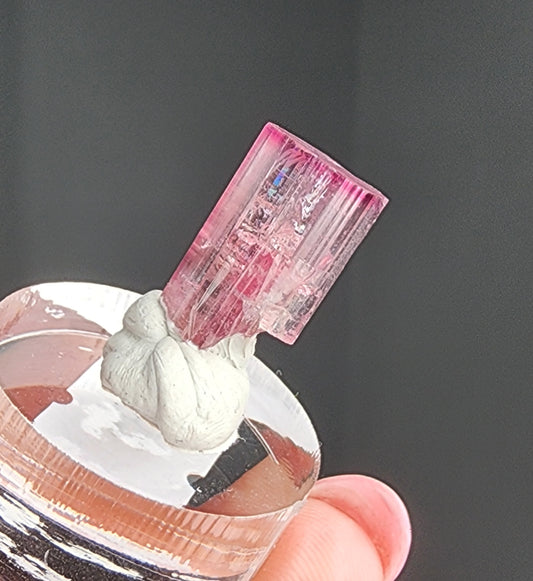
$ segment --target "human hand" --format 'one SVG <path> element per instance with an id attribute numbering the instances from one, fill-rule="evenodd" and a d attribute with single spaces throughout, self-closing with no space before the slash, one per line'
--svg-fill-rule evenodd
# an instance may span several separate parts
<path id="1" fill-rule="evenodd" d="M 398 576 L 406 561 L 411 541 L 411 529 L 407 511 L 397 494 L 384 484 L 370 477 L 354 475 L 344 475 L 318 480 L 301 511 L 289 525 L 269 557 L 255 577 L 253 581 L 393 581 Z"/>

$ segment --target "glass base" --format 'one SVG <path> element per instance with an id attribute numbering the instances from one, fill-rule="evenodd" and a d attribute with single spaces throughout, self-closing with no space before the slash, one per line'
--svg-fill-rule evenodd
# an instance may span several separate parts
<path id="1" fill-rule="evenodd" d="M 28 579 L 177 579 L 248 580 L 260 565 L 316 479 L 319 466 L 319 446 L 312 425 L 300 405 L 275 374 L 254 358 L 250 365 L 251 395 L 245 419 L 234 442 L 226 448 L 209 454 L 182 452 L 163 442 L 156 429 L 99 386 L 98 362 L 106 337 L 120 329 L 123 312 L 138 296 L 122 289 L 83 283 L 50 283 L 19 291 L 0 303 L 0 502 L 0 551 L 8 579 L 11 571 L 24 571 Z"/>

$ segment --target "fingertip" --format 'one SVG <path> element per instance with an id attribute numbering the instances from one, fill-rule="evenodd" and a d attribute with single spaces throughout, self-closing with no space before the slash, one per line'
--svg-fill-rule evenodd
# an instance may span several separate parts
<path id="1" fill-rule="evenodd" d="M 305 503 L 301 511 L 290 523 L 267 560 L 254 577 L 254 581 L 323 581 L 327 580 L 344 581 L 383 581 L 383 570 L 380 555 L 365 531 L 347 515 L 328 503 L 310 497 Z"/>
<path id="2" fill-rule="evenodd" d="M 384 581 L 392 581 L 397 578 L 404 566 L 408 555 L 411 543 L 411 526 L 407 509 L 398 494 L 391 488 L 382 482 L 370 477 L 361 475 L 344 475 L 331 477 L 318 481 L 309 495 L 313 498 L 321 500 L 340 510 L 356 522 L 366 533 L 376 548 L 380 556 L 384 572 Z"/>

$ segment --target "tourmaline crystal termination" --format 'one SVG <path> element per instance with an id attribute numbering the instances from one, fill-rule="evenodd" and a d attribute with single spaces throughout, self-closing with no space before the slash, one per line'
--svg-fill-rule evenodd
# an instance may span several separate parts
<path id="1" fill-rule="evenodd" d="M 332 285 L 387 203 L 387 198 L 374 188 L 351 174 L 326 155 L 278 126 L 268 123 L 261 132 L 163 291 L 162 299 L 168 315 L 181 337 L 203 348 L 211 346 L 223 338 L 238 333 L 249 336 L 265 331 L 290 345 L 294 342 Z"/>

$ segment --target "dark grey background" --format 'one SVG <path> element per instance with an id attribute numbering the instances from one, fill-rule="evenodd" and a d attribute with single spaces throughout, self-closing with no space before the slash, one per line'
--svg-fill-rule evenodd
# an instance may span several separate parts
<path id="1" fill-rule="evenodd" d="M 312 142 L 389 195 L 392 203 L 293 349 L 265 337 L 260 342 L 259 355 L 283 375 L 308 408 L 324 443 L 324 474 L 353 471 L 375 475 L 394 485 L 409 505 L 414 527 L 414 548 L 402 580 L 529 580 L 533 578 L 532 362 L 532 160 L 533 2 L 372 1 L 352 2 L 23 2 L 2 1 L 2 180 L 0 198 L 0 295 L 35 281 L 71 279 L 98 281 L 143 291 L 164 284 L 263 123 L 272 119 Z"/>

